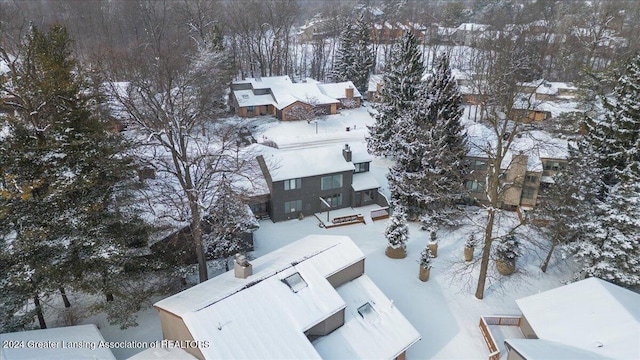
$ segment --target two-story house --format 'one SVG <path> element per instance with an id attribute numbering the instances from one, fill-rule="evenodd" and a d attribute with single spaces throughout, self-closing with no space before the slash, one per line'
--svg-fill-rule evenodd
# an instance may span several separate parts
<path id="1" fill-rule="evenodd" d="M 311 215 L 327 210 L 376 204 L 383 206 L 389 206 L 385 197 L 378 192 L 380 185 L 370 172 L 370 164 L 373 159 L 367 152 L 364 144 L 354 144 L 353 147 L 347 144 L 342 148 L 334 145 L 301 149 L 281 150 L 263 147 L 263 154 L 257 157 L 270 192 L 268 210 L 271 220 L 275 222 Z"/>
<path id="2" fill-rule="evenodd" d="M 568 142 L 562 139 L 554 138 L 541 131 L 533 131 L 525 135 L 515 139 L 511 146 L 510 150 L 503 159 L 500 170 L 501 174 L 500 181 L 504 186 L 499 205 L 506 210 L 514 210 L 519 207 L 524 208 L 534 208 L 544 196 L 544 188 L 553 183 L 553 176 L 566 166 L 568 154 Z M 470 200 L 486 204 L 488 200 L 485 190 L 485 184 L 488 167 L 491 163 L 491 159 L 484 153 L 475 148 L 467 154 L 467 175 L 465 179 L 465 186 L 468 192 Z"/>
<path id="3" fill-rule="evenodd" d="M 154 305 L 159 312 L 164 340 L 188 344 L 184 349 L 199 359 L 384 359 L 404 359 L 406 350 L 420 339 L 420 334 L 398 309 L 365 273 L 365 255 L 348 236 L 311 235 L 249 262 L 238 256 L 232 270 L 163 300 Z"/>

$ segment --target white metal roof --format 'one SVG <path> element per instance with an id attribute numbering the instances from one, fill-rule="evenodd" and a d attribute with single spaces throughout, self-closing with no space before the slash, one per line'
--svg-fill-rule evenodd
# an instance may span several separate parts
<path id="1" fill-rule="evenodd" d="M 551 341 L 591 352 L 604 357 L 622 359 L 640 359 L 640 295 L 631 291 L 596 278 L 589 278 L 584 280 L 517 300 L 516 302 L 539 339 Z"/>

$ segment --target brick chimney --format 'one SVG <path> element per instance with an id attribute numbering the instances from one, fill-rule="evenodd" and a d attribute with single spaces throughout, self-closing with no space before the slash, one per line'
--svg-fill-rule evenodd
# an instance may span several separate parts
<path id="1" fill-rule="evenodd" d="M 346 98 L 351 99 L 354 97 L 354 88 L 352 86 L 348 86 L 350 87 L 345 88 L 345 94 Z"/>
<path id="2" fill-rule="evenodd" d="M 343 156 L 345 160 L 345 161 L 350 162 L 352 161 L 352 153 L 348 144 L 345 144 L 345 145 L 342 151 Z"/>
<path id="3" fill-rule="evenodd" d="M 245 256 L 240 254 L 236 254 L 234 261 L 234 274 L 236 278 L 245 279 L 253 274 L 252 265 L 248 261 Z"/>

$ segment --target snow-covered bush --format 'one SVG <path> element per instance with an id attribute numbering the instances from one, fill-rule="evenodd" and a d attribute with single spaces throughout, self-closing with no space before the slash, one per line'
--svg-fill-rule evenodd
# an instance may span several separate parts
<path id="1" fill-rule="evenodd" d="M 474 234 L 470 234 L 466 241 L 465 242 L 465 247 L 468 248 L 473 248 L 477 245 L 477 241 L 475 238 Z"/>
<path id="2" fill-rule="evenodd" d="M 497 243 L 496 248 L 496 254 L 499 259 L 509 261 L 514 261 L 519 255 L 519 241 L 512 235 L 507 235 Z"/>
<path id="3" fill-rule="evenodd" d="M 435 230 L 431 230 L 430 235 L 430 243 L 437 243 L 437 234 Z"/>
<path id="4" fill-rule="evenodd" d="M 420 262 L 420 266 L 424 268 L 424 269 L 428 269 L 431 268 L 431 261 L 432 255 L 430 250 L 427 245 L 425 247 L 421 253 Z"/>

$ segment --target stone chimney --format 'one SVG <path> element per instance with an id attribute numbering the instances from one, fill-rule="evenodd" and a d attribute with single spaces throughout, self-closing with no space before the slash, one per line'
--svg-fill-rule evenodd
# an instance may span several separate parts
<path id="1" fill-rule="evenodd" d="M 345 161 L 350 162 L 352 161 L 352 153 L 348 144 L 345 144 L 345 145 L 342 151 L 343 156 L 345 160 Z"/>
<path id="2" fill-rule="evenodd" d="M 234 274 L 236 278 L 245 279 L 253 274 L 252 265 L 248 261 L 245 256 L 240 254 L 236 254 L 234 261 Z"/>
<path id="3" fill-rule="evenodd" d="M 345 94 L 346 98 L 351 99 L 354 97 L 354 88 L 352 86 L 348 86 L 350 87 L 345 88 Z"/>

